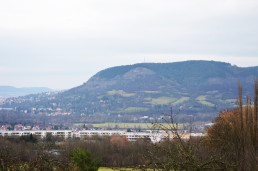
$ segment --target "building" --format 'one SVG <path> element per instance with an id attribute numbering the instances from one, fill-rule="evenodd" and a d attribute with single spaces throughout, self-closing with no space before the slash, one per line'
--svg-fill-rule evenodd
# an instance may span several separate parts
<path id="1" fill-rule="evenodd" d="M 96 136 L 125 136 L 128 140 L 129 141 L 134 142 L 138 140 L 139 139 L 145 139 L 149 140 L 154 143 L 164 140 L 176 138 L 175 134 L 169 134 L 165 132 L 159 131 L 153 131 L 149 130 L 144 132 L 128 132 L 121 130 L 81 130 L 77 131 L 69 130 L 21 130 L 13 131 L 1 130 L 0 132 L 0 136 L 27 136 L 31 134 L 38 137 L 43 138 L 47 136 L 47 134 L 51 134 L 53 136 L 65 138 L 82 138 Z M 198 134 L 180 134 L 180 136 L 184 139 L 189 139 L 191 135 L 192 136 L 203 136 L 205 135 L 200 133 Z"/>

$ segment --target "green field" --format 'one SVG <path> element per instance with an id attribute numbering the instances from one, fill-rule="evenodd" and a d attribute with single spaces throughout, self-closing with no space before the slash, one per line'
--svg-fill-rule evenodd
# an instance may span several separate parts
<path id="1" fill-rule="evenodd" d="M 225 103 L 236 103 L 237 101 L 237 99 L 231 99 L 221 100 L 221 99 L 218 101 Z"/>
<path id="2" fill-rule="evenodd" d="M 150 129 L 151 129 L 153 125 L 151 124 L 153 123 L 102 123 L 98 124 L 93 124 L 94 127 L 107 128 L 120 128 L 124 129 L 133 128 Z"/>
<path id="3" fill-rule="evenodd" d="M 114 128 L 127 129 L 129 128 L 134 129 L 153 129 L 153 124 L 151 123 L 101 123 L 97 124 L 93 124 L 92 123 L 93 127 L 105 128 L 109 128 L 114 129 Z M 74 124 L 78 126 L 83 125 L 88 123 L 76 123 L 77 124 Z M 183 126 L 183 124 L 178 124 L 178 126 L 179 128 Z M 167 127 L 170 125 L 165 123 L 163 125 Z"/>
<path id="4" fill-rule="evenodd" d="M 196 99 L 196 100 L 201 101 L 205 101 L 207 96 L 208 95 L 200 95 L 202 96 L 198 96 Z"/>
<path id="5" fill-rule="evenodd" d="M 138 92 L 149 93 L 160 93 L 162 91 L 140 91 Z"/>
<path id="6" fill-rule="evenodd" d="M 149 98 L 145 98 L 143 99 L 149 102 L 145 102 L 143 103 L 147 103 L 155 105 L 160 105 L 169 104 L 176 101 L 178 99 L 171 97 L 167 97 L 164 96 L 156 98 L 147 97 Z"/>
<path id="7" fill-rule="evenodd" d="M 174 102 L 172 105 L 176 106 L 177 105 L 189 100 L 191 98 L 187 97 L 181 97 L 181 98 Z"/>
<path id="8" fill-rule="evenodd" d="M 198 102 L 202 104 L 210 107 L 214 107 L 216 105 L 210 102 L 206 101 L 207 95 L 200 95 L 202 96 L 198 96 L 196 99 Z"/>
<path id="9" fill-rule="evenodd" d="M 110 95 L 120 95 L 124 97 L 130 97 L 135 95 L 135 93 L 126 93 L 125 91 L 121 90 L 111 90 L 113 91 L 108 91 L 107 94 Z"/>
<path id="10" fill-rule="evenodd" d="M 149 109 L 148 108 L 140 107 L 128 107 L 123 110 L 117 111 L 115 112 L 117 113 L 128 113 L 139 112 L 148 111 Z"/>

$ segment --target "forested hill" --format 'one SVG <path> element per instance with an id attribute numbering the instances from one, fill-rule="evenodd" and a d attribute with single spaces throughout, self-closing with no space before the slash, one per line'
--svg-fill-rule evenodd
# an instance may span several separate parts
<path id="1" fill-rule="evenodd" d="M 150 90 L 159 90 L 167 84 L 162 84 L 161 80 L 165 82 L 169 82 L 169 87 L 174 87 L 178 89 L 184 89 L 187 91 L 194 89 L 195 90 L 210 90 L 217 89 L 215 90 L 224 89 L 231 89 L 234 83 L 238 83 L 238 80 L 242 81 L 242 84 L 248 83 L 247 87 L 248 86 L 253 86 L 249 84 L 253 82 L 253 78 L 258 76 L 258 67 L 241 68 L 236 66 L 233 66 L 228 63 L 209 61 L 185 61 L 187 62 L 164 63 L 146 63 L 109 68 L 101 71 L 94 76 L 87 82 L 81 86 L 74 88 L 70 92 L 82 90 L 92 90 L 97 89 L 101 90 L 108 89 L 115 89 L 115 87 L 121 87 L 122 89 L 130 91 L 135 87 L 138 87 L 134 90 Z M 150 83 L 143 87 L 138 85 L 140 85 L 147 82 L 146 81 Z M 140 81 L 136 84 L 131 84 L 135 81 Z M 156 83 L 157 84 L 162 87 L 157 87 Z M 122 83 L 130 83 L 128 85 Z"/>
<path id="2" fill-rule="evenodd" d="M 139 113 L 145 114 L 157 112 L 167 108 L 171 105 L 182 110 L 181 113 L 202 114 L 216 113 L 226 108 L 232 108 L 236 104 L 238 80 L 244 85 L 244 94 L 248 93 L 249 95 L 253 95 L 253 88 L 254 78 L 258 76 L 258 67 L 252 67 L 244 68 L 233 66 L 229 63 L 209 61 L 184 61 L 186 62 L 164 63 L 144 63 L 132 65 L 120 66 L 106 69 L 99 72 L 82 85 L 72 89 L 60 95 L 61 98 L 78 100 L 78 104 L 87 106 L 88 113 L 97 112 L 102 112 L 118 114 Z"/>
<path id="3" fill-rule="evenodd" d="M 201 119 L 210 119 L 223 109 L 228 109 L 233 108 L 236 104 L 238 82 L 240 81 L 244 88 L 244 94 L 253 95 L 254 78 L 258 76 L 258 67 L 247 67 L 245 68 L 234 66 L 228 63 L 211 61 L 184 61 L 186 62 L 164 63 L 143 63 L 139 64 L 113 67 L 103 70 L 99 72 L 82 85 L 59 94 L 50 100 L 44 101 L 44 105 L 56 103 L 57 107 L 70 112 L 74 115 L 79 117 L 99 115 L 103 118 L 111 116 L 128 116 L 130 119 L 137 115 L 146 115 L 159 114 L 163 111 L 168 110 L 171 105 L 176 110 L 180 109 L 181 116 L 194 115 Z"/>

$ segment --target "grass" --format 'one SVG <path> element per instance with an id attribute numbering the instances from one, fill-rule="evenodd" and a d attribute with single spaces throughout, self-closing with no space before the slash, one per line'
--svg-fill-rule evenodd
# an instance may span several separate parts
<path id="1" fill-rule="evenodd" d="M 202 96 L 198 96 L 196 99 L 198 102 L 202 104 L 210 107 L 214 107 L 216 105 L 212 103 L 207 101 L 206 100 L 207 95 L 200 95 Z"/>
<path id="2" fill-rule="evenodd" d="M 137 170 L 133 168 L 111 168 L 105 167 L 101 167 L 97 170 L 100 171 L 114 171 L 112 170 L 121 171 L 121 170 L 124 171 L 128 171 Z"/>
<path id="3" fill-rule="evenodd" d="M 187 97 L 181 97 L 181 98 L 174 102 L 172 105 L 175 106 L 179 104 L 189 100 L 191 98 Z"/>
<path id="4" fill-rule="evenodd" d="M 129 168 L 118 168 L 114 167 L 116 168 L 101 167 L 97 170 L 100 171 L 140 171 L 143 169 Z M 149 170 L 154 170 L 152 169 L 146 169 Z"/>
<path id="5" fill-rule="evenodd" d="M 216 105 L 207 101 L 199 101 L 199 103 L 200 103 L 207 106 L 212 107 L 214 107 Z"/>
<path id="6" fill-rule="evenodd" d="M 196 100 L 201 101 L 205 101 L 207 96 L 208 95 L 200 95 L 202 96 L 198 96 L 196 99 Z"/>
<path id="7" fill-rule="evenodd" d="M 162 97 L 154 98 L 148 97 L 143 99 L 149 102 L 145 102 L 143 103 L 147 103 L 155 105 L 162 105 L 169 104 L 176 101 L 178 99 L 171 97 L 162 96 Z"/>
<path id="8" fill-rule="evenodd" d="M 233 102 L 237 102 L 237 99 L 226 99 L 225 101 L 229 103 Z"/>
<path id="9" fill-rule="evenodd" d="M 160 91 L 140 91 L 138 92 L 149 93 L 160 93 Z"/>
<path id="10" fill-rule="evenodd" d="M 205 92 L 208 94 L 214 94 L 218 93 L 218 90 L 213 90 L 215 91 L 211 91 Z"/>
<path id="11" fill-rule="evenodd" d="M 107 94 L 110 95 L 117 95 L 115 94 L 123 96 L 124 97 L 131 97 L 135 95 L 135 93 L 126 93 L 125 91 L 121 90 L 111 90 L 113 91 L 108 91 Z"/>
<path id="12" fill-rule="evenodd" d="M 152 129 L 153 128 L 153 124 L 151 123 L 105 123 L 103 124 L 93 124 L 94 127 L 106 127 L 113 128 L 118 127 L 123 129 L 134 128 L 148 129 Z M 166 123 L 162 124 L 167 127 L 170 125 Z M 180 126 L 178 127 L 182 126 L 182 124 L 177 124 Z"/>
<path id="13" fill-rule="evenodd" d="M 218 94 L 214 96 L 216 97 L 214 98 L 222 98 L 222 94 Z"/>
<path id="14" fill-rule="evenodd" d="M 107 128 L 123 128 L 121 129 L 135 128 L 148 129 L 152 128 L 152 123 L 102 123 L 98 124 L 93 124 L 94 127 Z"/>
<path id="15" fill-rule="evenodd" d="M 97 170 L 100 171 L 112 171 L 114 169 L 106 167 L 105 167 L 101 167 Z"/>
<path id="16" fill-rule="evenodd" d="M 125 113 L 130 113 L 135 112 L 146 111 L 150 110 L 148 108 L 140 107 L 129 107 L 124 110 L 120 112 Z"/>
<path id="17" fill-rule="evenodd" d="M 110 111 L 110 113 L 131 113 L 140 112 L 144 112 L 150 110 L 148 108 L 140 107 L 128 107 L 124 109 L 120 108 L 118 110 L 114 111 Z"/>
<path id="18" fill-rule="evenodd" d="M 128 129 L 128 128 L 135 129 L 139 128 L 144 129 L 151 129 L 153 128 L 153 124 L 151 123 L 101 123 L 97 124 L 91 124 L 95 127 L 104 128 L 110 128 L 115 129 L 113 128 Z M 84 123 L 77 123 L 75 124 L 74 125 L 78 126 L 86 124 Z M 178 124 L 179 128 L 184 126 L 183 125 L 183 124 Z M 169 126 L 168 124 L 164 123 L 163 125 L 167 127 Z"/>
<path id="19" fill-rule="evenodd" d="M 237 99 L 231 99 L 221 100 L 221 99 L 218 101 L 225 103 L 236 103 L 237 101 Z"/>

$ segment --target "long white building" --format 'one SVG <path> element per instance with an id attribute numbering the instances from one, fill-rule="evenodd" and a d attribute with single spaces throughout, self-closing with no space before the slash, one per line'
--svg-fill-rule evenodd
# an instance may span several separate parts
<path id="1" fill-rule="evenodd" d="M 20 131 L 0 131 L 0 136 L 6 137 L 7 136 L 27 136 L 31 134 L 38 137 L 42 138 L 46 137 L 47 134 L 52 134 L 50 135 L 59 137 L 68 138 L 83 138 L 93 136 L 125 136 L 128 140 L 129 141 L 135 141 L 138 139 L 148 139 L 153 142 L 158 142 L 165 139 L 172 139 L 176 136 L 173 134 L 168 134 L 164 132 L 154 132 L 150 130 L 149 131 L 141 132 L 128 132 L 121 130 L 82 130 L 78 131 L 66 130 L 24 130 Z M 182 134 L 181 137 L 185 139 L 187 139 L 191 136 L 203 136 L 203 134 Z"/>

